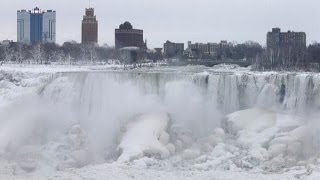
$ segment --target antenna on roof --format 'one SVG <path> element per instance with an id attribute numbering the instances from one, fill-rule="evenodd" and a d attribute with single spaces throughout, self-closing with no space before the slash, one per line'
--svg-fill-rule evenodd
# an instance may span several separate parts
<path id="1" fill-rule="evenodd" d="M 91 0 L 89 0 L 89 8 L 91 8 Z"/>

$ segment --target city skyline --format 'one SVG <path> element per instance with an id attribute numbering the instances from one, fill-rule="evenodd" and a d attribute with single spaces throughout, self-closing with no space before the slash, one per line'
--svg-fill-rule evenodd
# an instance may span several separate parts
<path id="1" fill-rule="evenodd" d="M 317 5 L 320 5 L 318 1 L 312 0 L 309 2 L 300 2 L 296 0 L 286 0 L 279 2 L 274 0 L 254 2 L 253 0 L 246 0 L 239 2 L 232 0 L 223 1 L 219 0 L 207 1 L 209 0 L 199 0 L 196 5 L 193 1 L 186 1 L 178 0 L 174 2 L 166 0 L 159 2 L 151 2 L 143 0 L 137 0 L 133 2 L 126 0 L 118 2 L 105 1 L 101 2 L 96 0 L 91 3 L 91 7 L 95 8 L 96 13 L 99 20 L 99 45 L 106 44 L 114 46 L 114 29 L 121 23 L 125 21 L 129 21 L 139 29 L 143 29 L 150 48 L 159 47 L 167 40 L 186 43 L 190 40 L 194 42 L 220 42 L 220 40 L 235 41 L 240 43 L 250 40 L 256 41 L 265 46 L 266 31 L 274 27 L 278 27 L 284 30 L 304 31 L 308 34 L 307 44 L 320 40 L 319 32 L 320 28 L 316 23 L 312 23 L 311 19 L 318 19 L 320 15 L 316 10 Z M 27 0 L 23 2 L 18 2 L 18 0 L 12 0 L 1 13 L 1 21 L 5 24 L 0 35 L 1 40 L 9 39 L 16 40 L 16 11 L 20 9 L 31 9 L 37 6 L 43 9 L 53 9 L 57 11 L 57 43 L 73 40 L 81 43 L 81 21 L 83 14 L 83 9 L 89 6 L 88 1 L 80 1 L 70 0 L 62 5 L 53 1 L 45 2 Z M 287 2 L 290 2 L 290 7 L 283 13 L 282 9 Z M 170 18 L 161 18 L 168 13 L 171 14 Z M 123 6 L 131 7 L 123 11 Z M 230 6 L 230 2 L 233 2 L 233 7 Z"/>

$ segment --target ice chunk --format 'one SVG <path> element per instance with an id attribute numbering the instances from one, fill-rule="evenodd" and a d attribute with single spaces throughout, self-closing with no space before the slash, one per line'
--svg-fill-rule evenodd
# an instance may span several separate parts
<path id="1" fill-rule="evenodd" d="M 200 154 L 200 150 L 196 149 L 187 149 L 183 151 L 182 156 L 183 159 L 188 160 L 194 159 L 200 156 L 201 152 Z"/>
<path id="2" fill-rule="evenodd" d="M 283 144 L 274 144 L 270 146 L 269 149 L 270 154 L 274 157 L 278 156 L 279 155 L 284 155 L 287 149 L 287 145 Z"/>
<path id="3" fill-rule="evenodd" d="M 225 128 L 228 132 L 232 134 L 236 134 L 241 130 L 245 129 L 250 131 L 257 132 L 261 131 L 267 128 L 273 127 L 276 123 L 276 114 L 270 111 L 265 110 L 256 108 L 252 108 L 254 109 L 249 109 L 241 111 L 238 111 L 234 113 L 227 115 L 227 118 L 225 124 Z"/>
<path id="4" fill-rule="evenodd" d="M 124 134 L 121 142 L 118 147 L 121 153 L 120 157 L 118 159 L 119 162 L 126 162 L 134 160 L 142 157 L 146 155 L 155 156 L 159 155 L 161 159 L 162 158 L 167 158 L 170 154 L 169 150 L 164 146 L 167 144 L 162 144 L 159 138 L 165 134 L 167 130 L 169 122 L 169 118 L 168 114 L 164 113 L 160 113 L 158 114 L 145 114 L 137 117 L 127 125 L 127 130 Z"/>

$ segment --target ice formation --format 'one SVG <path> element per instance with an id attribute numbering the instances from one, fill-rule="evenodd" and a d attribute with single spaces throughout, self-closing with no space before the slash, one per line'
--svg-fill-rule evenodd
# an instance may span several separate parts
<path id="1" fill-rule="evenodd" d="M 271 72 L 265 73 L 253 72 L 235 67 L 209 68 L 200 67 L 172 68 L 158 68 L 126 71 L 120 70 L 60 70 L 56 69 L 45 72 L 38 70 L 1 67 L 0 76 L 0 178 L 16 177 L 25 178 L 71 178 L 68 174 L 84 174 L 80 169 L 69 170 L 72 168 L 81 168 L 94 172 L 86 175 L 99 174 L 105 167 L 118 171 L 126 170 L 135 173 L 135 168 L 146 170 L 150 173 L 163 173 L 170 177 L 185 178 L 194 175 L 204 174 L 204 179 L 213 175 L 207 172 L 213 171 L 238 173 L 249 179 L 264 178 L 263 173 L 271 173 L 270 178 L 276 172 L 281 173 L 288 179 L 305 177 L 314 174 L 316 178 L 320 163 L 318 130 L 320 126 L 317 121 L 320 105 L 320 74 L 306 73 Z M 170 174 L 172 168 L 177 174 Z M 227 177 L 223 173 L 220 177 Z"/>

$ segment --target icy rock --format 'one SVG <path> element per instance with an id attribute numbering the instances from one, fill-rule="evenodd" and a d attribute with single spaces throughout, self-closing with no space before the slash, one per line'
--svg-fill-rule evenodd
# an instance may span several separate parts
<path id="1" fill-rule="evenodd" d="M 266 161 L 270 158 L 270 156 L 267 150 L 264 148 L 260 146 L 253 146 L 249 151 L 248 153 L 250 161 L 252 161 L 256 164 L 260 164 L 261 162 Z"/>
<path id="2" fill-rule="evenodd" d="M 294 140 L 298 141 L 304 139 L 309 130 L 307 126 L 302 126 L 300 127 L 299 127 L 293 130 L 288 133 L 290 137 L 291 136 Z"/>
<path id="3" fill-rule="evenodd" d="M 175 154 L 176 149 L 174 145 L 171 143 L 170 143 L 166 145 L 166 147 L 169 151 L 171 155 Z"/>
<path id="4" fill-rule="evenodd" d="M 176 140 L 175 143 L 176 151 L 179 152 L 183 150 L 183 142 L 180 140 Z"/>
<path id="5" fill-rule="evenodd" d="M 162 132 L 159 138 L 159 140 L 163 145 L 167 145 L 169 143 L 170 139 L 170 137 L 168 133 L 164 132 Z"/>
<path id="6" fill-rule="evenodd" d="M 219 143 L 218 145 L 214 147 L 213 152 L 212 150 L 211 155 L 215 157 L 219 157 L 225 155 L 226 151 L 226 145 L 222 143 Z"/>
<path id="7" fill-rule="evenodd" d="M 118 157 L 118 162 L 127 162 L 147 156 L 151 156 L 158 157 L 163 159 L 169 157 L 170 153 L 166 146 L 160 142 L 160 136 L 164 134 L 168 128 L 169 123 L 170 119 L 168 114 L 164 113 L 160 113 L 156 114 L 145 114 L 135 117 L 135 119 L 127 124 L 126 128 L 126 132 L 124 132 L 122 139 L 118 147 L 120 154 L 119 159 Z"/>
<path id="8" fill-rule="evenodd" d="M 269 150 L 269 152 L 272 156 L 273 157 L 280 156 L 278 155 L 283 155 L 285 154 L 287 149 L 287 145 L 285 144 L 274 144 L 270 146 L 268 152 Z"/>
<path id="9" fill-rule="evenodd" d="M 282 156 L 284 155 L 279 155 L 275 157 L 269 162 L 269 166 L 268 167 L 271 172 L 276 172 L 282 169 L 286 166 L 286 161 L 284 157 Z"/>
<path id="10" fill-rule="evenodd" d="M 35 170 L 37 167 L 38 163 L 34 160 L 24 160 L 20 162 L 19 163 L 19 167 L 26 172 L 29 172 L 27 173 L 31 172 L 35 171 Z"/>
<path id="11" fill-rule="evenodd" d="M 201 151 L 204 152 L 210 152 L 214 149 L 213 148 L 210 144 L 211 143 L 205 143 L 201 145 Z"/>
<path id="12" fill-rule="evenodd" d="M 75 149 L 79 149 L 83 148 L 84 145 L 85 147 L 86 140 L 86 136 L 84 132 L 82 130 L 80 126 L 81 125 L 75 124 L 77 125 L 73 125 L 69 130 L 68 133 L 69 141 L 73 148 Z"/>
<path id="13" fill-rule="evenodd" d="M 200 156 L 201 152 L 200 154 L 200 150 L 196 149 L 187 149 L 183 151 L 182 156 L 183 159 L 188 160 L 194 159 Z"/>
<path id="14" fill-rule="evenodd" d="M 244 169 L 252 169 L 253 167 L 253 165 L 249 162 L 248 161 L 243 159 L 238 159 L 240 160 L 237 160 L 234 162 L 236 166 L 241 168 Z"/>
<path id="15" fill-rule="evenodd" d="M 182 141 L 183 145 L 184 148 L 188 148 L 188 147 L 192 146 L 193 142 L 193 141 L 192 137 L 185 135 L 183 135 L 178 138 Z"/>
<path id="16" fill-rule="evenodd" d="M 225 134 L 224 130 L 220 128 L 216 128 L 214 131 L 214 136 L 216 137 L 220 137 L 218 138 L 224 139 L 225 138 Z"/>
<path id="17" fill-rule="evenodd" d="M 56 170 L 59 171 L 64 171 L 65 169 L 74 167 L 75 162 L 73 161 L 65 161 L 67 162 L 60 163 L 56 166 Z"/>
<path id="18" fill-rule="evenodd" d="M 223 140 L 219 137 L 214 136 L 216 135 L 212 135 L 209 137 L 209 141 L 210 145 L 214 147 L 218 144 L 223 142 Z"/>
<path id="19" fill-rule="evenodd" d="M 91 157 L 90 158 L 90 153 L 88 151 L 84 150 L 76 150 L 71 153 L 71 157 L 75 160 L 75 167 L 82 167 L 90 163 Z"/>
<path id="20" fill-rule="evenodd" d="M 297 117 L 291 116 L 284 114 L 277 114 L 277 119 L 276 126 L 283 132 L 288 132 L 293 130 L 301 126 L 302 126 L 303 121 L 299 118 Z"/>
<path id="21" fill-rule="evenodd" d="M 239 148 L 233 145 L 229 144 L 225 146 L 225 148 L 228 152 L 233 153 L 239 152 L 241 150 Z"/>
<path id="22" fill-rule="evenodd" d="M 146 157 L 143 158 L 135 160 L 134 161 L 133 163 L 138 166 L 142 167 L 146 167 L 151 166 L 157 163 L 158 162 L 154 159 Z"/>
<path id="23" fill-rule="evenodd" d="M 297 164 L 297 166 L 305 166 L 309 163 L 306 161 L 299 161 Z"/>
<path id="24" fill-rule="evenodd" d="M 241 170 L 241 168 L 238 168 L 235 164 L 231 164 L 231 166 L 230 164 L 228 169 L 233 172 L 240 172 Z"/>
<path id="25" fill-rule="evenodd" d="M 276 114 L 270 111 L 265 110 L 256 108 L 252 109 L 249 109 L 235 112 L 226 116 L 226 118 L 223 122 L 223 126 L 226 131 L 228 133 L 236 135 L 240 130 L 245 130 L 243 129 L 249 130 L 254 132 L 258 132 L 270 127 L 274 126 L 276 122 Z"/>
<path id="26" fill-rule="evenodd" d="M 278 137 L 272 140 L 269 145 L 271 146 L 273 145 L 282 144 L 287 145 L 293 142 L 294 140 L 292 137 L 288 136 L 284 136 L 282 137 Z"/>
<path id="27" fill-rule="evenodd" d="M 195 162 L 198 163 L 205 163 L 208 159 L 209 158 L 205 155 L 203 155 L 195 159 Z"/>
<path id="28" fill-rule="evenodd" d="M 169 132 L 170 136 L 171 139 L 175 141 L 179 139 L 182 136 L 192 137 L 192 132 L 187 129 L 186 127 L 177 125 L 172 125 Z"/>
<path id="29" fill-rule="evenodd" d="M 77 125 L 73 125 L 69 130 L 69 134 L 72 135 L 80 135 L 82 132 L 81 128 L 79 124 L 75 124 Z"/>
<path id="30" fill-rule="evenodd" d="M 302 143 L 300 142 L 296 142 L 298 141 L 294 142 L 288 145 L 287 152 L 289 156 L 300 156 L 302 153 Z"/>

